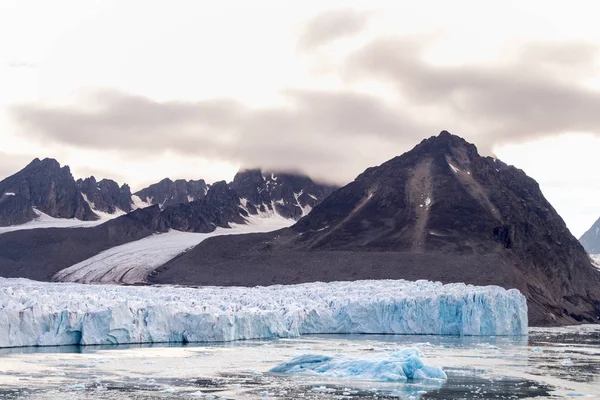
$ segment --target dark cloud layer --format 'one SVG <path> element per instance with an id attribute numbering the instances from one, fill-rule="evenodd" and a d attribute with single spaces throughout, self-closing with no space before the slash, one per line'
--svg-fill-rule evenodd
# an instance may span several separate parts
<path id="1" fill-rule="evenodd" d="M 588 43 L 537 43 L 519 48 L 507 63 L 492 65 L 435 66 L 425 61 L 423 55 L 430 44 L 429 39 L 384 38 L 372 41 L 347 58 L 344 74 L 349 83 L 374 81 L 392 87 L 395 99 L 386 99 L 355 91 L 323 91 L 292 89 L 282 91 L 286 106 L 254 109 L 230 99 L 212 99 L 195 102 L 159 102 L 143 97 L 115 91 L 92 92 L 86 100 L 74 106 L 51 107 L 38 104 L 23 104 L 12 108 L 12 115 L 22 128 L 22 133 L 37 139 L 85 148 L 118 150 L 136 155 L 156 154 L 168 150 L 184 155 L 231 161 L 250 167 L 256 166 L 301 169 L 315 176 L 345 182 L 368 166 L 377 164 L 408 149 L 423 138 L 447 129 L 474 141 L 485 154 L 496 144 L 573 131 L 600 133 L 600 92 L 584 87 L 581 82 L 593 73 L 598 49 Z M 309 23 L 298 42 L 303 49 L 315 48 L 338 38 L 360 31 L 366 22 L 366 16 L 349 12 L 337 12 L 321 15 Z"/>
<path id="2" fill-rule="evenodd" d="M 580 81 L 592 67 L 598 52 L 597 48 L 577 43 L 532 44 L 525 47 L 518 58 L 507 64 L 492 67 L 465 65 L 449 67 L 433 66 L 423 61 L 424 44 L 400 39 L 388 39 L 371 43 L 354 55 L 349 64 L 349 70 L 363 78 L 380 78 L 395 86 L 399 94 L 416 104 L 444 108 L 457 119 L 468 120 L 477 130 L 478 143 L 489 148 L 495 143 L 527 139 L 537 136 L 557 134 L 572 131 L 599 132 L 600 120 L 600 92 L 584 87 Z"/>
<path id="3" fill-rule="evenodd" d="M 76 107 L 49 107 L 26 103 L 12 109 L 12 114 L 25 133 L 39 140 L 45 140 L 83 148 L 116 150 L 136 154 L 158 153 L 168 150 L 189 156 L 199 156 L 241 163 L 246 166 L 257 166 L 304 170 L 317 176 L 342 181 L 349 179 L 348 173 L 358 174 L 363 166 L 381 162 L 381 148 L 386 150 L 385 156 L 394 156 L 397 144 L 405 146 L 418 140 L 427 132 L 422 124 L 418 124 L 399 110 L 392 108 L 376 97 L 352 92 L 326 92 L 299 90 L 290 90 L 283 93 L 289 105 L 285 107 L 251 110 L 234 101 L 214 100 L 199 102 L 155 102 L 143 97 L 117 92 L 96 92 Z M 362 161 L 356 164 L 357 157 Z"/>

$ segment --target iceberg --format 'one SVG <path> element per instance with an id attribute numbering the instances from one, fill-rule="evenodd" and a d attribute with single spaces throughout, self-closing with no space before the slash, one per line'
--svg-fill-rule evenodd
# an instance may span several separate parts
<path id="1" fill-rule="evenodd" d="M 478 287 L 461 283 L 447 284 L 426 281 L 376 280 L 253 287 L 202 287 L 86 285 L 74 283 L 45 283 L 21 279 L 0 279 L 0 347 L 67 345 L 89 345 L 135 343 L 200 342 L 229 341 L 247 339 L 295 337 L 305 334 L 419 334 L 454 335 L 527 335 L 527 299 L 516 289 L 507 290 L 496 286 Z"/>
<path id="2" fill-rule="evenodd" d="M 418 349 L 414 348 L 407 348 L 382 357 L 371 359 L 355 359 L 342 355 L 326 356 L 328 355 L 307 354 L 298 356 L 271 369 L 269 372 L 291 374 L 316 374 L 338 378 L 346 378 L 390 382 L 397 382 L 411 380 L 422 380 L 435 379 L 444 380 L 448 379 L 441 367 L 425 365 Z"/>

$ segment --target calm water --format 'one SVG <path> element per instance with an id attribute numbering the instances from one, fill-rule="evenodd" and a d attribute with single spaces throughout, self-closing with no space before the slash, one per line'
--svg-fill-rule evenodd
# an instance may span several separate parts
<path id="1" fill-rule="evenodd" d="M 221 344 L 175 346 L 157 345 L 28 348 L 0 349 L 0 398 L 12 399 L 172 399 L 214 398 L 343 399 L 361 398 L 396 399 L 540 399 L 573 398 L 600 399 L 600 327 L 584 326 L 556 329 L 533 329 L 528 337 L 513 338 L 499 337 L 386 336 L 372 335 L 332 335 L 261 341 L 249 341 Z M 368 358 L 412 346 L 418 347 L 424 355 L 426 364 L 442 366 L 448 375 L 448 381 L 387 383 L 301 375 L 275 375 L 268 372 L 270 368 L 297 355 L 308 353 L 329 354 L 343 354 L 357 358 Z"/>

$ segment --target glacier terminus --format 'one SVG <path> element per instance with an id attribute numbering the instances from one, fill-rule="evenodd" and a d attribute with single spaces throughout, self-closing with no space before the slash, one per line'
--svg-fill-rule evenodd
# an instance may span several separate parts
<path id="1" fill-rule="evenodd" d="M 150 343 L 220 342 L 248 339 L 294 337 L 306 334 L 424 334 L 449 335 L 526 335 L 528 327 L 526 298 L 516 289 L 507 290 L 496 286 L 473 286 L 460 283 L 448 284 L 426 281 L 382 280 L 321 283 L 260 287 L 216 287 L 188 288 L 169 286 L 142 287 L 107 285 L 86 285 L 71 283 L 44 283 L 22 279 L 0 279 L 0 347 Z"/>

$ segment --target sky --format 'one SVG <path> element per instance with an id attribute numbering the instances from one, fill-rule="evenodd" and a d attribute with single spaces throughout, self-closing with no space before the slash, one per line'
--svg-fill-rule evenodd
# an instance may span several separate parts
<path id="1" fill-rule="evenodd" d="M 600 152 L 600 33 L 596 22 L 600 6 L 593 1 L 550 2 L 546 1 L 315 1 L 188 1 L 0 0 L 0 179 L 19 170 L 34 158 L 52 157 L 69 166 L 76 178 L 92 175 L 129 184 L 135 190 L 166 177 L 214 181 L 232 178 L 238 168 L 255 167 L 301 171 L 315 178 L 339 184 L 347 183 L 369 166 L 377 165 L 414 147 L 421 140 L 447 130 L 475 143 L 482 155 L 494 155 L 532 175 L 575 236 L 580 236 L 600 215 L 600 176 L 597 165 Z"/>

